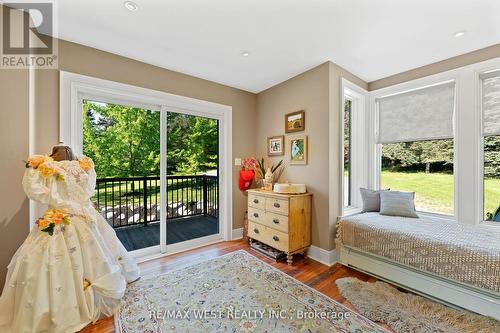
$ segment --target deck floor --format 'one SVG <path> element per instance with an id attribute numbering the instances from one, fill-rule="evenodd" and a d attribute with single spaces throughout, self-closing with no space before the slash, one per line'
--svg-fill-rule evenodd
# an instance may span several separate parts
<path id="1" fill-rule="evenodd" d="M 172 244 L 218 233 L 219 226 L 217 218 L 209 216 L 194 216 L 167 220 L 167 244 Z M 145 227 L 143 226 L 137 226 L 118 228 L 115 230 L 118 237 L 128 251 L 131 251 L 157 245 L 160 244 L 160 223 L 151 223 Z"/>

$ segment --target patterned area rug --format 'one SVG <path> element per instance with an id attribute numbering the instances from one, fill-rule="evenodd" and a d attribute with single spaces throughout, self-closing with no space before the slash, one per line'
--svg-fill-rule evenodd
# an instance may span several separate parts
<path id="1" fill-rule="evenodd" d="M 240 250 L 217 258 L 148 279 L 138 281 L 129 286 L 122 303 L 118 316 L 118 325 L 122 333 L 211 332 L 353 332 L 358 333 L 387 331 L 362 316 L 351 311 L 339 303 L 305 285 L 242 250 Z"/>
<path id="2" fill-rule="evenodd" d="M 375 321 L 386 323 L 399 333 L 425 333 L 429 332 L 440 333 L 496 333 L 500 332 L 500 322 L 490 318 L 462 310 L 457 310 L 417 295 L 402 292 L 389 284 L 379 281 L 372 283 L 361 281 L 355 278 L 343 278 L 335 281 L 340 292 L 361 314 Z"/>

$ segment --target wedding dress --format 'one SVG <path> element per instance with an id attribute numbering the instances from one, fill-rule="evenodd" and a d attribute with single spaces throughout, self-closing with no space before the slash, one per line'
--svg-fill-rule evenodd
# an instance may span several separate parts
<path id="1" fill-rule="evenodd" d="M 0 332 L 17 332 L 21 333 L 42 332 L 75 332 L 103 316 L 112 316 L 118 308 L 126 287 L 126 283 L 139 279 L 139 269 L 116 236 L 115 232 L 93 206 L 90 200 L 94 193 L 96 181 L 96 174 L 91 160 L 85 157 L 81 160 L 63 161 L 52 161 L 49 157 L 37 155 L 28 161 L 23 181 L 24 190 L 29 198 L 49 206 L 49 209 L 33 228 L 25 241 L 17 251 L 8 266 L 7 278 L 0 300 Z"/>

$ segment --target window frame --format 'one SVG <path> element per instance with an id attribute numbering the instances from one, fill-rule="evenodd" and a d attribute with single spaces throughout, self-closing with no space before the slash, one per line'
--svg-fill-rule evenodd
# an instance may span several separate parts
<path id="1" fill-rule="evenodd" d="M 339 120 L 340 126 L 339 136 L 340 144 L 340 151 L 341 157 L 339 162 L 340 194 L 340 206 L 341 216 L 351 215 L 360 212 L 362 207 L 362 200 L 359 192 L 359 188 L 368 186 L 366 165 L 368 161 L 367 154 L 368 141 L 367 130 L 367 120 L 369 93 L 360 87 L 344 78 L 341 79 Z M 345 103 L 346 99 L 351 101 L 350 116 L 351 121 L 350 124 L 351 131 L 350 132 L 350 193 L 351 205 L 345 205 L 344 200 L 345 183 L 344 170 L 344 131 Z"/>
<path id="2" fill-rule="evenodd" d="M 83 100 L 87 99 L 142 108 L 160 112 L 161 122 L 161 133 L 166 133 L 167 112 L 174 112 L 211 118 L 219 120 L 220 137 L 219 142 L 219 185 L 220 233 L 207 242 L 214 242 L 222 240 L 230 241 L 233 237 L 232 212 L 233 203 L 232 168 L 232 106 L 176 95 L 165 92 L 97 78 L 69 72 L 61 71 L 59 81 L 60 88 L 59 113 L 59 141 L 71 147 L 76 154 L 81 155 L 83 151 L 82 112 Z M 133 255 L 141 261 L 150 258 L 174 253 L 206 244 L 207 240 L 199 240 L 195 239 L 181 243 L 168 245 L 160 242 L 160 246 L 136 250 Z M 161 168 L 160 179 L 166 179 L 166 139 L 164 135 L 161 139 Z M 166 223 L 160 235 L 160 240 L 166 240 Z M 166 192 L 163 193 L 161 206 L 166 207 Z M 162 221 L 166 219 L 166 210 L 162 210 L 163 214 Z M 162 186 L 160 191 L 166 191 L 166 187 Z"/>
<path id="3" fill-rule="evenodd" d="M 483 78 L 481 76 L 490 72 L 500 70 L 500 61 L 484 68 L 479 67 L 475 74 L 475 85 L 477 96 L 476 101 L 477 105 L 476 109 L 480 124 L 479 129 L 478 165 L 477 170 L 478 183 L 477 184 L 478 191 L 477 195 L 478 209 L 477 219 L 480 225 L 487 228 L 500 228 L 500 223 L 485 220 L 485 187 L 484 168 L 485 158 L 484 149 L 485 138 L 484 131 L 484 119 L 482 87 Z"/>
<path id="4" fill-rule="evenodd" d="M 464 66 L 436 74 L 375 90 L 370 91 L 370 114 L 368 118 L 369 134 L 369 161 L 368 168 L 370 189 L 380 189 L 380 167 L 381 147 L 376 142 L 378 126 L 378 113 L 376 99 L 387 95 L 417 88 L 451 79 L 455 80 L 454 147 L 454 199 L 454 216 L 444 216 L 437 214 L 420 213 L 421 216 L 430 216 L 467 225 L 499 229 L 500 223 L 484 221 L 484 162 L 481 82 L 480 75 L 491 71 L 500 69 L 500 57 Z"/>

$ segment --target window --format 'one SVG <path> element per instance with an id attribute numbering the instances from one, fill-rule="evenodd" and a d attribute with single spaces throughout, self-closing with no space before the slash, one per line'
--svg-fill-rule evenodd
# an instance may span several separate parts
<path id="1" fill-rule="evenodd" d="M 351 179 L 352 175 L 351 164 L 351 150 L 352 142 L 351 138 L 352 110 L 352 100 L 346 98 L 344 105 L 344 156 L 344 164 L 344 187 L 343 191 L 344 201 L 344 206 L 352 206 L 351 193 Z"/>
<path id="2" fill-rule="evenodd" d="M 415 192 L 415 205 L 417 210 L 426 212 L 453 215 L 454 191 L 453 161 L 454 159 L 453 140 L 449 139 L 433 140 L 386 144 L 382 144 L 382 157 L 381 188 L 402 191 Z"/>
<path id="3" fill-rule="evenodd" d="M 335 134 L 338 135 L 341 145 L 340 149 L 343 155 L 338 162 L 341 164 L 338 170 L 339 179 L 342 185 L 340 196 L 342 201 L 342 214 L 347 215 L 357 213 L 362 205 L 361 196 L 359 192 L 359 188 L 364 187 L 368 187 L 367 173 L 366 171 L 368 150 L 367 145 L 366 122 L 366 100 L 367 92 L 349 81 L 342 78 L 342 88 L 343 94 L 339 106 L 340 112 L 339 116 L 340 132 L 336 129 Z"/>
<path id="4" fill-rule="evenodd" d="M 438 84 L 423 88 L 384 97 L 378 99 L 378 142 L 381 146 L 380 159 L 381 170 L 380 177 L 380 188 L 388 188 L 392 190 L 415 192 L 415 202 L 417 210 L 425 212 L 449 215 L 454 215 L 454 153 L 453 130 L 454 96 L 455 85 L 452 81 Z"/>
<path id="5" fill-rule="evenodd" d="M 496 222 L 500 223 L 500 70 L 482 75 L 482 89 L 483 143 L 483 219 L 487 221 Z"/>

